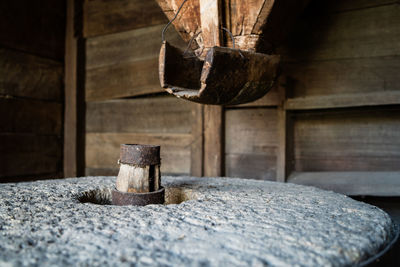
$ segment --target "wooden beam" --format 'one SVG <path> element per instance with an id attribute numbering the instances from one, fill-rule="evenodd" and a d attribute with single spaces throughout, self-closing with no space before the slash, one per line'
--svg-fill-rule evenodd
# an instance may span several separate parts
<path id="1" fill-rule="evenodd" d="M 290 175 L 287 182 L 305 185 L 310 185 L 348 195 L 359 195 L 382 196 L 400 196 L 400 172 L 360 172 L 357 171 L 353 172 L 295 172 Z"/>
<path id="2" fill-rule="evenodd" d="M 205 105 L 204 108 L 204 176 L 211 176 L 215 177 L 224 175 L 223 170 L 223 108 L 222 106 Z"/>
<path id="3" fill-rule="evenodd" d="M 203 168 L 203 148 L 204 140 L 203 136 L 204 124 L 204 106 L 199 104 L 192 104 L 192 126 L 191 133 L 192 137 L 191 150 L 190 173 L 191 176 L 195 176 L 200 177 L 204 175 Z"/>
<path id="4" fill-rule="evenodd" d="M 65 50 L 65 83 L 64 94 L 65 98 L 64 121 L 64 152 L 63 167 L 64 177 L 75 177 L 79 175 L 83 175 L 83 159 L 84 148 L 83 143 L 82 124 L 84 124 L 84 115 L 80 113 L 84 111 L 83 97 L 82 96 L 83 92 L 81 76 L 78 76 L 78 73 L 83 73 L 82 66 L 78 59 L 84 59 L 78 55 L 82 50 L 82 41 L 77 38 L 75 34 L 75 28 L 76 16 L 75 12 L 78 8 L 74 5 L 80 1 L 67 0 L 67 20 L 66 27 Z"/>
<path id="5" fill-rule="evenodd" d="M 400 91 L 385 91 L 381 92 L 360 93 L 348 94 L 335 95 L 321 96 L 313 96 L 301 98 L 292 98 L 287 100 L 285 104 L 285 109 L 290 110 L 304 110 L 317 109 L 340 108 L 353 107 L 372 106 L 393 105 L 400 104 Z"/>
<path id="6" fill-rule="evenodd" d="M 205 105 L 204 108 L 204 176 L 222 176 L 223 174 L 223 107 L 217 106 Z M 205 48 L 221 45 L 220 24 L 221 17 L 220 14 L 220 1 L 210 0 L 199 0 L 202 33 L 204 45 Z M 208 49 L 204 49 L 204 54 Z"/>

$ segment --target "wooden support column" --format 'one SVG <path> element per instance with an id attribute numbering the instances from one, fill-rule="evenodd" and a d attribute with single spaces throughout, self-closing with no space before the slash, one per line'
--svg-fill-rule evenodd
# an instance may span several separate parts
<path id="1" fill-rule="evenodd" d="M 224 153 L 223 146 L 223 106 L 204 105 L 204 176 L 223 176 L 223 157 Z M 205 46 L 204 53 L 208 50 L 207 48 L 221 45 L 221 37 L 220 30 L 221 20 L 220 11 L 221 9 L 219 0 L 200 0 L 200 11 L 202 34 L 204 45 Z"/>
<path id="2" fill-rule="evenodd" d="M 278 114 L 278 141 L 277 164 L 277 181 L 282 182 L 286 182 L 288 177 L 293 169 L 293 136 L 292 123 L 290 114 L 285 108 L 286 94 L 286 90 L 288 85 L 285 77 L 281 77 L 278 82 L 279 105 L 277 110 Z"/>
<path id="3" fill-rule="evenodd" d="M 192 137 L 191 148 L 191 154 L 190 175 L 200 177 L 204 175 L 203 168 L 203 148 L 204 140 L 203 136 L 204 124 L 204 106 L 200 104 L 195 104 L 192 109 L 192 122 L 191 133 Z"/>
<path id="4" fill-rule="evenodd" d="M 80 53 L 81 42 L 75 33 L 76 21 L 76 11 L 79 7 L 75 5 L 81 1 L 67 0 L 67 15 L 66 28 L 64 78 L 65 82 L 64 87 L 65 102 L 64 111 L 64 148 L 63 169 L 64 177 L 75 177 L 83 174 L 84 138 L 82 133 L 84 125 L 84 117 L 83 88 L 79 85 L 83 83 L 81 79 L 83 74 L 80 63 L 84 58 Z M 80 72 L 81 77 L 77 76 Z"/>

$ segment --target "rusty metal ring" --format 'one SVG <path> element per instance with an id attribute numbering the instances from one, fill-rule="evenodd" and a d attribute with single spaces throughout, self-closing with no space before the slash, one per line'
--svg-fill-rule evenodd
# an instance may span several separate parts
<path id="1" fill-rule="evenodd" d="M 131 165 L 141 166 L 156 165 L 160 165 L 160 146 L 150 145 L 126 144 L 122 144 L 120 150 L 120 156 L 119 163 Z"/>
<path id="2" fill-rule="evenodd" d="M 160 189 L 156 191 L 145 193 L 129 193 L 121 192 L 115 189 L 112 190 L 112 204 L 120 206 L 129 205 L 143 206 L 151 204 L 164 204 L 165 199 L 164 198 L 165 194 L 165 190 L 164 187 L 160 187 Z"/>

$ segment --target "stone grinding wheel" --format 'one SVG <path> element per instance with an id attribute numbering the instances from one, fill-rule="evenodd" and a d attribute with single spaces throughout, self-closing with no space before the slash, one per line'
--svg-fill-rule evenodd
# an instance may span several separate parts
<path id="1" fill-rule="evenodd" d="M 42 266 L 67 265 L 166 265 L 251 266 L 258 265 L 281 266 L 351 266 L 376 263 L 376 257 L 393 244 L 398 232 L 390 217 L 380 209 L 342 195 L 312 187 L 272 182 L 241 179 L 217 178 L 163 177 L 167 205 L 129 206 L 111 206 L 111 190 L 115 182 L 115 177 L 84 177 L 72 179 L 51 180 L 14 184 L 3 184 L 0 188 L 0 265 L 38 265 Z"/>

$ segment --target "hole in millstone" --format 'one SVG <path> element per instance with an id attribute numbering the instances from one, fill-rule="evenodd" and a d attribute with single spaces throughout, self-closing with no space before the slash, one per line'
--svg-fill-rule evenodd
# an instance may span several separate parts
<path id="1" fill-rule="evenodd" d="M 89 203 L 101 205 L 112 205 L 112 196 L 110 188 L 104 188 L 102 189 L 95 189 L 82 192 L 75 196 L 78 201 L 82 203 Z M 175 204 L 179 204 L 189 200 L 193 200 L 197 199 L 197 197 L 193 190 L 180 187 L 165 187 L 165 201 L 164 205 Z"/>

